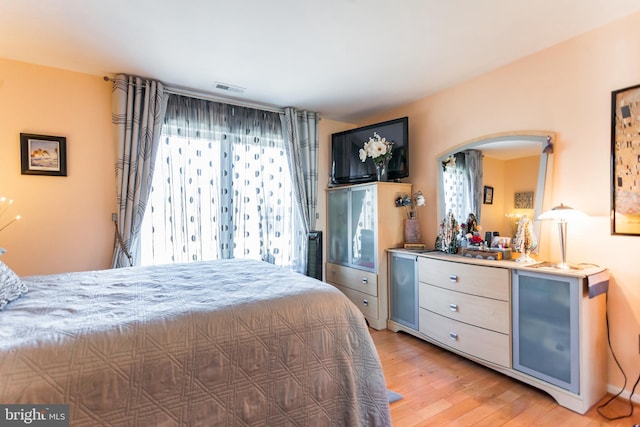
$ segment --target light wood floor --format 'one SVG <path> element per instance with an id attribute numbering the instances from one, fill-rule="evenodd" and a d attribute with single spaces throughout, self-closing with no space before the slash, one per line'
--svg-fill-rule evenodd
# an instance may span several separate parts
<path id="1" fill-rule="evenodd" d="M 640 423 L 640 406 L 636 404 L 633 416 L 610 422 L 599 414 L 594 406 L 586 415 L 580 415 L 560 406 L 547 394 L 504 375 L 404 333 L 395 333 L 387 330 L 379 331 L 369 329 L 379 353 L 388 388 L 403 395 L 403 399 L 390 405 L 393 427 L 420 426 L 565 426 L 608 426 L 631 427 L 636 423 Z M 601 411 L 611 417 L 629 413 L 628 400 L 617 400 Z M 607 395 L 597 406 L 609 399 Z"/>

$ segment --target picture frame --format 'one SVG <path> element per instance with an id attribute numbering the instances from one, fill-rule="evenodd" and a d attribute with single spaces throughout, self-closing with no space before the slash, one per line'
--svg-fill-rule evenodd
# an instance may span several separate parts
<path id="1" fill-rule="evenodd" d="M 610 158 L 611 184 L 610 214 L 612 235 L 640 235 L 640 154 L 637 150 L 640 140 L 640 84 L 611 92 L 611 154 Z"/>
<path id="2" fill-rule="evenodd" d="M 67 156 L 66 137 L 33 134 L 27 133 L 20 133 L 21 163 L 21 174 L 27 175 L 67 176 Z"/>
<path id="3" fill-rule="evenodd" d="M 493 204 L 493 196 L 494 188 L 490 186 L 484 186 L 483 195 L 483 204 Z"/>
<path id="4" fill-rule="evenodd" d="M 514 209 L 533 209 L 534 205 L 534 191 L 526 191 L 524 192 L 514 192 Z"/>

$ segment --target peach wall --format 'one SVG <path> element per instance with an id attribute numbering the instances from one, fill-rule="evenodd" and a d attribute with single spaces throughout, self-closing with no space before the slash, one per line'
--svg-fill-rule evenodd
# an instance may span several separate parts
<path id="1" fill-rule="evenodd" d="M 370 118 L 367 123 L 408 115 L 410 122 L 411 148 L 411 182 L 431 198 L 431 202 L 420 219 L 423 232 L 431 242 L 436 237 L 438 220 L 434 198 L 437 193 L 437 159 L 440 154 L 466 141 L 493 133 L 528 129 L 551 130 L 557 133 L 553 168 L 552 205 L 564 203 L 586 212 L 591 217 L 584 222 L 568 225 L 568 262 L 590 262 L 608 267 L 611 275 L 608 305 L 612 341 L 615 352 L 632 384 L 640 373 L 639 339 L 640 335 L 640 285 L 635 257 L 640 243 L 640 237 L 614 236 L 610 235 L 610 115 L 612 91 L 640 83 L 640 13 L 628 17 L 533 55 L 427 98 L 379 116 Z M 609 364 L 610 391 L 617 392 L 623 383 L 622 376 L 611 358 Z M 552 259 L 559 259 L 557 234 L 543 230 L 542 244 L 549 245 Z"/>
<path id="2" fill-rule="evenodd" d="M 0 194 L 15 200 L 11 210 L 22 215 L 22 219 L 0 233 L 0 246 L 9 250 L 1 258 L 20 275 L 46 274 L 60 272 L 109 268 L 113 244 L 113 228 L 110 213 L 115 211 L 116 189 L 114 169 L 116 154 L 113 142 L 111 119 L 111 86 L 100 77 L 0 59 Z M 67 137 L 68 177 L 21 175 L 19 136 L 21 132 Z M 4 223 L 6 214 L 0 222 Z"/>

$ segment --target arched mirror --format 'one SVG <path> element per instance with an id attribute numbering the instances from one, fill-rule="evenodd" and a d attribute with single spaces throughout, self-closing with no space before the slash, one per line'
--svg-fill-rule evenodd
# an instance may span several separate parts
<path id="1" fill-rule="evenodd" d="M 525 215 L 533 221 L 534 232 L 540 239 L 540 221 L 535 220 L 546 208 L 551 199 L 550 190 L 554 133 L 543 131 L 523 131 L 493 134 L 467 142 L 443 154 L 439 159 L 439 221 L 446 217 L 449 211 L 453 211 L 458 222 L 465 223 L 470 213 L 476 215 L 483 239 L 488 231 L 493 235 L 511 237 L 515 235 L 518 222 Z"/>

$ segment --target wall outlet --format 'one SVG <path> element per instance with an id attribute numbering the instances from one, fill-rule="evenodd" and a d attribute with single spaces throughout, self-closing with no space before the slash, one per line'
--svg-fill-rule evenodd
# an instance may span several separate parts
<path id="1" fill-rule="evenodd" d="M 117 222 L 117 215 L 116 213 L 112 213 L 111 216 L 111 218 L 113 222 Z"/>

